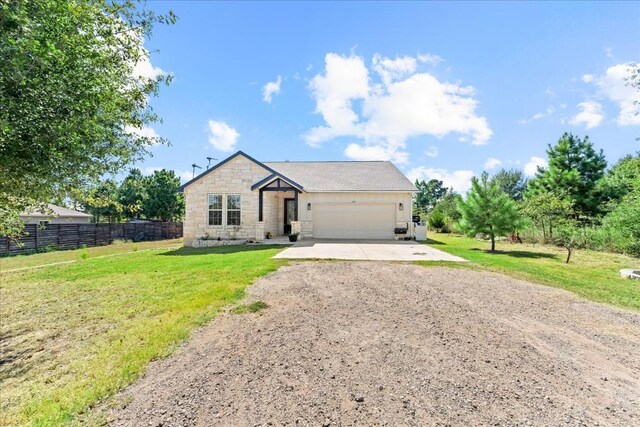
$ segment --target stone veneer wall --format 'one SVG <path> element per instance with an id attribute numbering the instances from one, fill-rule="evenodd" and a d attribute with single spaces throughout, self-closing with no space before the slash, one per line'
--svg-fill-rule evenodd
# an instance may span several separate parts
<path id="1" fill-rule="evenodd" d="M 262 240 L 265 235 L 257 236 L 256 232 L 268 231 L 277 229 L 277 224 L 273 223 L 273 216 L 266 213 L 275 211 L 274 197 L 265 197 L 263 201 L 264 227 L 257 227 L 259 208 L 258 191 L 251 191 L 251 185 L 268 176 L 270 172 L 245 157 L 240 155 L 185 188 L 186 208 L 184 226 L 184 246 L 191 246 L 194 239 L 201 237 L 207 233 L 212 237 Z M 208 226 L 208 194 L 223 194 L 223 211 L 226 204 L 226 194 L 241 194 L 241 226 L 237 231 L 231 226 L 226 226 L 226 216 L 223 215 L 223 226 Z"/>

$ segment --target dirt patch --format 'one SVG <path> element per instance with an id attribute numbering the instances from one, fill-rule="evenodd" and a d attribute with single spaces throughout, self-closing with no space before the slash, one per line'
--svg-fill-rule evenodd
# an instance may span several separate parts
<path id="1" fill-rule="evenodd" d="M 153 363 L 145 377 L 120 395 L 121 406 L 109 415 L 114 425 L 437 425 L 633 425 L 640 418 L 640 314 L 584 301 L 567 292 L 511 279 L 505 276 L 459 269 L 435 268 L 372 262 L 311 262 L 292 265 L 262 279 L 249 289 L 249 300 L 263 300 L 269 307 L 255 314 L 225 314 L 197 332 L 173 357 Z"/>

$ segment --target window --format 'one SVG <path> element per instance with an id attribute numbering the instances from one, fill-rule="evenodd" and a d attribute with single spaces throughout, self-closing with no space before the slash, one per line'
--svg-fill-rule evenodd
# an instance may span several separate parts
<path id="1" fill-rule="evenodd" d="M 227 225 L 241 225 L 241 195 L 227 195 Z"/>
<path id="2" fill-rule="evenodd" d="M 211 225 L 222 225 L 222 195 L 216 194 L 209 194 L 208 197 L 208 223 L 211 227 Z"/>

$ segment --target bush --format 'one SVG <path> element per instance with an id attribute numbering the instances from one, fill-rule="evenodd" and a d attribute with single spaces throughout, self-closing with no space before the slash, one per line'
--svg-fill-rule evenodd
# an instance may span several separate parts
<path id="1" fill-rule="evenodd" d="M 446 225 L 445 217 L 440 211 L 435 211 L 430 213 L 427 217 L 427 224 L 430 229 L 435 230 L 441 232 Z"/>

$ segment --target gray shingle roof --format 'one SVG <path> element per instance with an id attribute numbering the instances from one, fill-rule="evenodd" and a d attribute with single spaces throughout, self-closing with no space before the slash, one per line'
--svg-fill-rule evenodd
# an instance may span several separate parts
<path id="1" fill-rule="evenodd" d="M 386 161 L 340 161 L 318 162 L 264 162 L 265 165 L 303 186 L 305 191 L 315 192 L 338 191 L 405 191 L 409 192 L 416 191 L 415 187 L 401 171 L 390 162 Z"/>
<path id="2" fill-rule="evenodd" d="M 20 216 L 26 216 L 36 218 L 41 217 L 45 218 L 52 217 L 75 217 L 82 218 L 91 217 L 91 215 L 85 213 L 51 204 L 48 204 L 48 208 L 52 211 L 52 214 L 40 212 L 38 211 L 21 213 Z"/>

